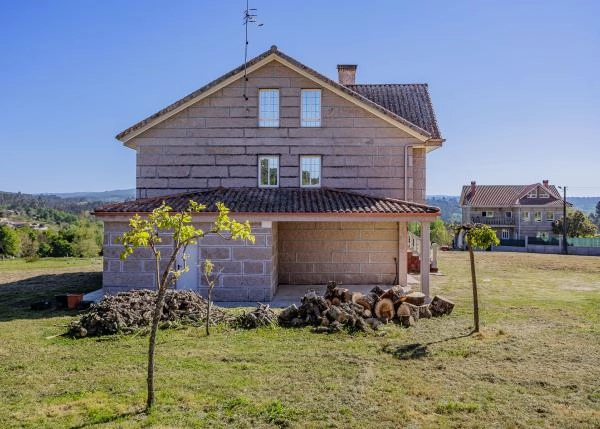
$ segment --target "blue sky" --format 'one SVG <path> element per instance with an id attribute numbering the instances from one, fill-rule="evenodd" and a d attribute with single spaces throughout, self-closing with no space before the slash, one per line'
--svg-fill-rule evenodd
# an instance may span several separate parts
<path id="1" fill-rule="evenodd" d="M 461 186 L 475 180 L 481 184 L 527 184 L 549 179 L 552 184 L 567 185 L 571 195 L 600 195 L 600 0 L 513 0 L 495 1 L 473 0 L 389 1 L 250 0 L 264 26 L 249 28 L 249 57 L 256 56 L 276 44 L 280 50 L 333 79 L 337 79 L 336 64 L 356 63 L 358 83 L 428 83 L 441 131 L 446 140 L 443 147 L 428 156 L 427 194 L 459 195 Z M 135 153 L 114 139 L 114 135 L 243 63 L 244 29 L 242 22 L 245 0 L 210 1 L 188 0 L 157 1 L 121 0 L 0 0 L 0 190 L 31 193 L 111 190 L 135 187 Z"/>

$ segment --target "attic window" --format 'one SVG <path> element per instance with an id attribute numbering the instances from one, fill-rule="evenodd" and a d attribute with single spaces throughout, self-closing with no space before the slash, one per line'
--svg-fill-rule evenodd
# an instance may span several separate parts
<path id="1" fill-rule="evenodd" d="M 527 196 L 529 198 L 538 198 L 537 188 L 530 191 Z"/>
<path id="2" fill-rule="evenodd" d="M 547 199 L 549 198 L 549 194 L 546 192 L 540 191 L 539 195 L 538 197 L 543 199 Z"/>
<path id="3" fill-rule="evenodd" d="M 321 127 L 321 89 L 301 89 L 301 127 Z"/>
<path id="4" fill-rule="evenodd" d="M 279 127 L 279 89 L 259 89 L 259 116 L 258 121 L 259 127 Z"/>

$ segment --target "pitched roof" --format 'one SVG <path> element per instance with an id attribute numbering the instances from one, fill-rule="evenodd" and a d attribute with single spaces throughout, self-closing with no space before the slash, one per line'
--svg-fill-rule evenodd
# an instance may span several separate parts
<path id="1" fill-rule="evenodd" d="M 471 186 L 463 186 L 459 202 L 461 206 L 467 205 L 481 207 L 496 207 L 531 206 L 562 207 L 563 201 L 558 191 L 554 185 L 545 186 L 539 183 L 528 185 L 475 185 L 475 193 L 473 194 L 471 190 Z M 540 188 L 546 190 L 550 197 L 546 199 L 536 198 L 527 198 L 527 193 L 536 188 Z"/>
<path id="2" fill-rule="evenodd" d="M 387 214 L 436 215 L 440 213 L 440 208 L 395 199 L 374 197 L 358 193 L 328 188 L 311 189 L 307 188 L 223 188 L 219 187 L 195 192 L 141 199 L 106 205 L 96 209 L 93 213 L 97 215 L 107 214 L 148 213 L 161 205 L 163 201 L 177 212 L 186 209 L 190 199 L 208 206 L 204 212 L 211 213 L 217 212 L 215 202 L 222 202 L 232 213 L 263 214 L 361 214 L 368 215 Z"/>
<path id="3" fill-rule="evenodd" d="M 345 86 L 328 78 L 291 57 L 278 50 L 275 45 L 271 49 L 261 54 L 172 104 L 128 128 L 115 137 L 119 140 L 125 142 L 148 127 L 161 122 L 182 109 L 211 93 L 212 89 L 242 76 L 245 71 L 251 72 L 254 67 L 260 67 L 262 61 L 277 60 L 286 63 L 302 71 L 312 78 L 328 86 L 334 90 L 345 94 L 358 104 L 371 108 L 377 111 L 416 133 L 422 137 L 424 141 L 430 139 L 442 139 L 436 122 L 435 116 L 428 92 L 427 85 L 388 85 L 389 89 L 385 91 L 386 97 L 376 96 L 377 91 L 371 89 L 382 85 L 351 85 Z M 415 103 L 415 105 L 399 106 L 403 103 Z M 411 118 L 403 116 L 405 114 Z"/>
<path id="4" fill-rule="evenodd" d="M 354 84 L 345 86 L 357 93 L 425 130 L 434 138 L 439 139 L 441 137 L 437 122 L 429 94 L 427 84 Z"/>

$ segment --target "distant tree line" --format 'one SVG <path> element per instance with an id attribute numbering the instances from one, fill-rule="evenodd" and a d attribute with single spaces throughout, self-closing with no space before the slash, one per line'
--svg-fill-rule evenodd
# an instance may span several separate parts
<path id="1" fill-rule="evenodd" d="M 52 195 L 34 195 L 19 193 L 0 192 L 0 217 L 12 222 L 13 226 L 9 224 L 0 225 L 0 258 L 7 257 L 22 257 L 27 258 L 50 257 L 95 257 L 101 254 L 103 238 L 103 224 L 88 213 L 106 202 L 104 201 L 89 201 L 84 198 L 63 198 Z M 32 224 L 39 224 L 35 229 Z M 43 228 L 38 227 L 43 224 Z"/>
<path id="2" fill-rule="evenodd" d="M 43 257 L 95 257 L 101 254 L 103 238 L 103 232 L 102 223 L 94 219 L 89 215 L 82 214 L 72 223 L 56 227 L 50 227 L 44 230 L 34 229 L 28 226 L 16 228 L 6 225 L 0 225 L 0 257 L 22 257 L 32 259 Z"/>

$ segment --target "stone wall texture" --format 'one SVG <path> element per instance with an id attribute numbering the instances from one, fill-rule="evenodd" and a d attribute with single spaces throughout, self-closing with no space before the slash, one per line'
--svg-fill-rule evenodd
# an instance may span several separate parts
<path id="1" fill-rule="evenodd" d="M 396 272 L 396 267 L 394 259 L 398 254 L 398 225 L 393 222 L 280 222 L 278 227 L 279 269 L 279 284 L 325 284 L 331 280 L 349 285 L 356 284 L 393 284 Z"/>
<path id="2" fill-rule="evenodd" d="M 258 155 L 278 155 L 280 163 L 280 187 L 296 187 L 300 186 L 299 161 L 301 155 L 320 155 L 322 159 L 322 186 L 365 192 L 372 195 L 422 201 L 425 189 L 425 150 L 412 148 L 418 141 L 402 131 L 332 92 L 322 88 L 322 116 L 321 127 L 310 128 L 300 127 L 300 89 L 319 88 L 314 82 L 277 63 L 272 63 L 248 75 L 246 92 L 249 100 L 244 100 L 244 81 L 241 79 L 207 97 L 136 137 L 132 140 L 137 147 L 137 197 L 149 197 L 198 190 L 209 187 L 256 187 L 258 180 Z M 258 128 L 258 92 L 260 88 L 278 88 L 280 92 L 280 126 L 276 128 Z M 411 179 L 406 194 L 404 188 L 405 169 Z M 408 153 L 415 160 L 405 167 L 405 146 Z"/>

